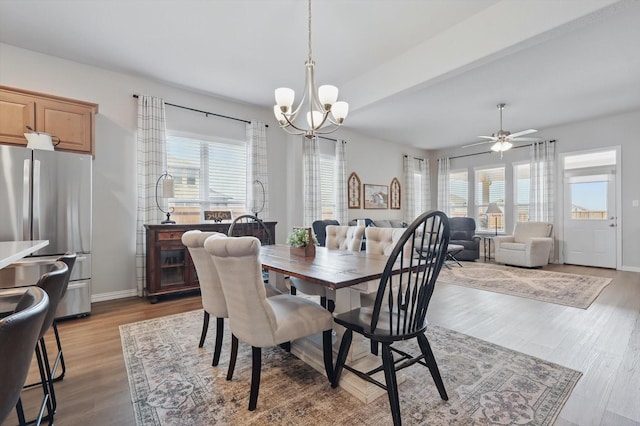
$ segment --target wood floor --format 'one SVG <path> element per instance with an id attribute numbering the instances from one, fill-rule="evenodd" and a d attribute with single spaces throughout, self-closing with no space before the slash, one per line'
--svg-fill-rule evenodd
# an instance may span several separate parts
<path id="1" fill-rule="evenodd" d="M 640 425 L 640 274 L 603 269 L 553 265 L 544 269 L 557 271 L 611 277 L 613 281 L 587 310 L 540 302 L 484 291 L 444 284 L 437 286 L 429 310 L 429 322 L 581 371 L 585 375 L 580 379 L 555 425 L 606 425 L 617 426 Z M 170 299 L 153 305 L 142 299 L 132 298 L 93 304 L 90 317 L 62 321 L 59 327 L 68 368 L 65 380 L 56 383 L 58 406 L 55 425 L 135 425 L 119 335 L 118 325 L 201 308 L 199 295 Z M 40 396 L 39 389 L 23 392 L 23 399 L 29 411 Z M 15 417 L 10 417 L 3 425 L 15 424 Z M 54 343 L 48 341 L 48 347 L 53 349 Z"/>

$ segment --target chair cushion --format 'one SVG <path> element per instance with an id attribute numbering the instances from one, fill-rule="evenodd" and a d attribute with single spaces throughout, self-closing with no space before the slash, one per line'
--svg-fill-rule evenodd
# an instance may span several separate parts
<path id="1" fill-rule="evenodd" d="M 503 250 L 508 250 L 525 251 L 526 249 L 526 245 L 528 244 L 522 243 L 515 243 L 503 242 L 505 243 L 501 243 L 500 248 Z"/>
<path id="2" fill-rule="evenodd" d="M 307 299 L 285 294 L 272 297 L 268 299 L 276 318 L 277 327 L 274 334 L 275 340 L 274 344 L 278 344 L 294 340 L 303 337 L 319 333 L 332 328 L 333 322 L 333 317 L 331 313 L 317 304 Z"/>

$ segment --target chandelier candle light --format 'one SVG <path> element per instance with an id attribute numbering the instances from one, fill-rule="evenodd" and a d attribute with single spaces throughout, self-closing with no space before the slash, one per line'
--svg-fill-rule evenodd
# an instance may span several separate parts
<path id="1" fill-rule="evenodd" d="M 281 128 L 291 134 L 302 135 L 310 139 L 319 134 L 327 134 L 333 132 L 342 125 L 348 113 L 348 103 L 343 101 L 337 101 L 338 95 L 338 88 L 331 85 L 323 85 L 317 88 L 314 73 L 315 63 L 312 59 L 311 38 L 311 0 L 308 0 L 308 58 L 305 64 L 306 69 L 305 92 L 298 106 L 293 110 L 295 91 L 289 88 L 279 88 L 275 90 L 276 105 L 274 107 L 274 114 Z M 302 128 L 300 124 L 294 124 L 298 115 L 302 110 L 306 110 L 306 118 L 309 128 Z M 302 108 L 304 104 L 307 108 Z"/>

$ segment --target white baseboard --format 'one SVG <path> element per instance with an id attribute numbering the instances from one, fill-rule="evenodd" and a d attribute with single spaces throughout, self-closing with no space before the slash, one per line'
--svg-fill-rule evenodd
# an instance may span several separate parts
<path id="1" fill-rule="evenodd" d="M 93 294 L 91 297 L 91 301 L 92 303 L 130 297 L 137 296 L 137 289 L 131 289 L 129 290 L 125 290 L 105 293 L 97 294 Z"/>
<path id="2" fill-rule="evenodd" d="M 630 266 L 625 266 L 623 265 L 620 270 L 624 271 L 633 272 L 640 272 L 640 267 Z"/>

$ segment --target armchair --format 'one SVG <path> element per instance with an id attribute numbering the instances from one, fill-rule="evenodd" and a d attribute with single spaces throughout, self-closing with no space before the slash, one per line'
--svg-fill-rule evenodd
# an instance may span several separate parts
<path id="1" fill-rule="evenodd" d="M 458 245 L 464 247 L 464 249 L 454 255 L 456 260 L 473 261 L 479 259 L 480 255 L 480 249 L 479 249 L 481 237 L 475 234 L 476 226 L 475 219 L 468 217 L 453 217 L 449 219 L 450 229 L 450 238 L 449 245 Z"/>
<path id="2" fill-rule="evenodd" d="M 504 236 L 496 236 L 493 240 L 495 244 L 495 259 L 497 263 L 528 267 L 534 267 L 547 265 L 553 244 L 553 239 L 551 236 L 553 228 L 553 224 L 542 222 L 517 222 L 512 235 Z"/>

